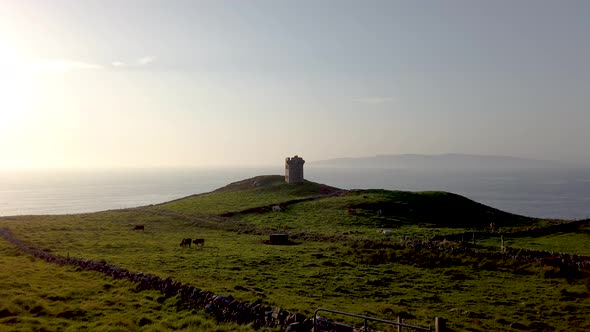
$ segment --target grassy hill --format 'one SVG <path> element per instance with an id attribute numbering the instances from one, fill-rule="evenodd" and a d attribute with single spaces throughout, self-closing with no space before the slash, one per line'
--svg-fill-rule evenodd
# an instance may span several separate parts
<path id="1" fill-rule="evenodd" d="M 289 184 L 285 182 L 284 176 L 278 175 L 268 175 L 264 176 L 259 176 L 235 182 L 214 191 L 214 193 L 224 192 L 247 191 L 251 191 L 259 194 L 264 193 L 273 193 L 279 197 L 289 198 L 298 197 L 303 197 L 330 194 L 342 190 L 334 187 L 305 180 L 305 182 Z"/>
<path id="2" fill-rule="evenodd" d="M 428 326 L 436 316 L 449 318 L 449 326 L 457 330 L 510 330 L 509 323 L 518 322 L 529 326 L 541 322 L 559 330 L 582 330 L 590 326 L 590 306 L 585 295 L 590 288 L 587 278 L 566 280 L 555 273 L 554 268 L 507 258 L 483 259 L 465 254 L 407 247 L 401 245 L 403 237 L 426 238 L 436 235 L 486 227 L 491 220 L 505 230 L 544 226 L 553 222 L 509 214 L 450 193 L 373 190 L 345 191 L 318 183 L 285 184 L 282 176 L 262 176 L 233 183 L 210 193 L 192 196 L 163 204 L 132 209 L 86 214 L 55 216 L 25 216 L 0 218 L 0 227 L 7 227 L 19 238 L 37 248 L 59 255 L 101 260 L 131 270 L 166 277 L 220 294 L 231 295 L 241 301 L 259 301 L 309 316 L 318 306 L 389 319 L 405 316 L 408 323 Z M 0 238 L 0 262 L 12 271 L 22 271 L 30 262 L 40 274 L 19 272 L 15 282 L 5 279 L 8 284 L 0 295 L 11 299 L 4 308 L 15 315 L 0 318 L 0 323 L 18 330 L 24 327 L 57 326 L 59 312 L 79 309 L 78 298 L 106 297 L 97 303 L 89 302 L 83 306 L 87 313 L 64 326 L 74 329 L 84 326 L 116 329 L 146 330 L 137 326 L 143 316 L 153 322 L 147 326 L 153 330 L 191 330 L 195 324 L 203 324 L 201 330 L 212 330 L 208 316 L 201 311 L 180 312 L 164 303 L 160 317 L 155 310 L 154 293 L 139 294 L 123 282 L 112 283 L 108 290 L 74 293 L 64 288 L 69 303 L 55 307 L 43 290 L 57 287 L 63 278 L 73 279 L 83 288 L 98 289 L 109 281 L 88 274 L 60 268 L 13 254 Z M 112 296 L 120 297 L 120 310 L 130 319 L 111 322 L 96 315 Z M 297 238 L 297 246 L 267 246 L 268 233 L 277 230 L 285 231 Z M 30 311 L 37 305 L 22 305 L 18 297 L 31 297 L 48 314 L 40 318 Z M 205 238 L 205 247 L 185 248 L 179 246 L 181 238 Z M 381 228 L 390 228 L 394 233 L 387 238 L 375 231 Z M 574 237 L 583 246 L 589 239 L 587 232 Z M 145 225 L 145 231 L 132 231 L 135 224 Z M 276 204 L 283 206 L 282 212 L 274 212 L 270 207 Z M 232 327 L 217 326 L 217 330 L 226 330 Z M 544 242 L 536 238 L 540 250 Z"/>
<path id="3" fill-rule="evenodd" d="M 376 190 L 367 190 L 354 193 L 369 198 L 364 202 L 352 203 L 351 208 L 359 209 L 359 213 L 373 214 L 379 210 L 386 220 L 416 223 L 422 223 L 440 227 L 482 228 L 487 227 L 492 221 L 499 226 L 510 227 L 533 223 L 538 220 L 504 212 L 473 201 L 462 196 L 451 193 L 438 191 L 416 192 Z"/>
<path id="4" fill-rule="evenodd" d="M 372 234 L 380 228 L 391 228 L 393 232 L 400 235 L 425 237 L 468 230 L 482 230 L 494 222 L 497 226 L 506 230 L 521 227 L 540 226 L 551 222 L 507 213 L 484 205 L 455 194 L 444 192 L 416 192 L 377 190 L 358 190 L 346 191 L 325 185 L 307 181 L 295 184 L 286 184 L 283 176 L 260 176 L 236 182 L 209 193 L 184 198 L 145 208 L 150 211 L 187 216 L 205 217 L 213 215 L 227 217 L 243 221 L 260 230 L 297 230 L 331 236 L 352 230 Z M 272 205 L 280 205 L 283 211 L 279 213 L 273 213 Z"/>
<path id="5" fill-rule="evenodd" d="M 285 183 L 283 176 L 275 175 L 270 175 L 266 176 L 258 176 L 253 178 L 232 183 L 226 186 L 209 193 L 191 196 L 165 203 L 153 206 L 155 210 L 189 214 L 221 214 L 253 208 L 283 203 L 291 200 L 309 198 L 321 195 L 326 195 L 333 194 L 341 190 L 340 189 L 317 183 L 306 181 L 302 183 L 290 184 Z"/>
<path id="6" fill-rule="evenodd" d="M 394 235 L 400 235 L 427 238 L 437 235 L 473 230 L 484 230 L 492 221 L 505 230 L 527 226 L 540 225 L 551 222 L 506 213 L 478 203 L 461 196 L 444 192 L 414 192 L 375 190 L 353 190 L 334 197 L 300 202 L 288 205 L 283 212 L 277 213 L 270 210 L 247 211 L 232 218 L 244 221 L 262 228 L 281 229 L 294 231 L 299 230 L 320 234 L 331 235 L 353 232 L 376 235 L 376 231 L 383 228 L 390 229 Z"/>

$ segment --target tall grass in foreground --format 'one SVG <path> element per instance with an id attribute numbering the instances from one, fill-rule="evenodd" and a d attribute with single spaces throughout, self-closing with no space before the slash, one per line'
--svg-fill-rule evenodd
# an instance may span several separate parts
<path id="1" fill-rule="evenodd" d="M 250 327 L 226 323 L 220 324 L 202 312 L 191 310 L 178 311 L 175 305 L 175 299 L 164 299 L 160 293 L 152 291 L 136 292 L 134 284 L 124 281 L 107 278 L 100 274 L 89 272 L 76 272 L 72 268 L 53 265 L 16 251 L 17 250 L 0 238 L 0 331 L 167 331 L 171 330 L 192 331 L 253 331 Z"/>

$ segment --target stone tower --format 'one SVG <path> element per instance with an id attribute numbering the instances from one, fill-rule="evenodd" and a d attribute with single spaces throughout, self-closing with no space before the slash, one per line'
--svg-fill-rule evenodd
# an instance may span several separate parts
<path id="1" fill-rule="evenodd" d="M 303 170 L 303 166 L 305 162 L 302 158 L 297 156 L 291 158 L 287 157 L 285 163 L 285 181 L 288 183 L 296 183 L 304 181 Z"/>

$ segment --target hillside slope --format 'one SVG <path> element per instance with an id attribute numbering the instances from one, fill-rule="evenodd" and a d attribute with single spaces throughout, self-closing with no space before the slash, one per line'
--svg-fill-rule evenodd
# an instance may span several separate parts
<path id="1" fill-rule="evenodd" d="M 363 213 L 376 213 L 380 211 L 382 216 L 386 218 L 402 218 L 406 220 L 412 220 L 416 222 L 432 224 L 441 227 L 483 228 L 493 223 L 497 226 L 513 227 L 532 223 L 538 219 L 526 217 L 505 212 L 471 200 L 467 198 L 453 193 L 436 191 L 416 192 L 380 190 L 366 190 L 351 194 L 362 194 L 367 197 L 374 197 L 373 199 L 362 202 L 351 204 L 351 208 L 359 209 Z"/>
<path id="2" fill-rule="evenodd" d="M 215 190 L 213 193 L 239 191 L 254 191 L 258 193 L 262 193 L 271 192 L 286 198 L 303 197 L 330 194 L 341 190 L 341 189 L 305 180 L 303 183 L 286 184 L 284 176 L 278 175 L 263 175 L 231 183 L 224 187 Z"/>
<path id="3" fill-rule="evenodd" d="M 327 234 L 353 227 L 362 228 L 366 231 L 375 228 L 399 228 L 403 226 L 418 226 L 422 228 L 447 228 L 447 232 L 454 232 L 450 229 L 486 229 L 493 223 L 498 227 L 507 228 L 538 226 L 542 220 L 511 214 L 476 202 L 462 196 L 446 192 L 417 192 L 378 190 L 358 190 L 346 191 L 322 184 L 306 181 L 302 183 L 290 184 L 284 182 L 284 177 L 277 175 L 265 175 L 235 182 L 209 193 L 192 196 L 150 207 L 157 211 L 181 215 L 194 215 L 198 216 L 217 215 L 253 223 L 263 228 L 278 229 L 282 227 Z M 287 210 L 278 214 L 274 213 L 270 207 L 278 203 Z"/>
<path id="4" fill-rule="evenodd" d="M 429 238 L 436 235 L 449 234 L 471 230 L 482 231 L 489 228 L 492 222 L 504 232 L 525 227 L 535 227 L 552 222 L 507 213 L 454 194 L 445 192 L 416 192 L 377 190 L 353 190 L 336 196 L 315 200 L 296 202 L 287 206 L 285 210 L 278 213 L 268 209 L 248 210 L 231 218 L 256 225 L 260 229 L 285 230 L 290 232 L 332 236 L 343 234 L 362 234 L 375 236 L 378 229 L 385 228 L 391 229 L 393 235 Z"/>
<path id="5" fill-rule="evenodd" d="M 284 177 L 279 175 L 265 175 L 235 182 L 209 193 L 191 196 L 183 198 L 151 207 L 153 209 L 177 213 L 200 214 L 221 214 L 281 203 L 292 200 L 332 194 L 339 192 L 341 189 L 313 182 L 307 181 L 301 183 L 289 184 L 284 181 Z"/>

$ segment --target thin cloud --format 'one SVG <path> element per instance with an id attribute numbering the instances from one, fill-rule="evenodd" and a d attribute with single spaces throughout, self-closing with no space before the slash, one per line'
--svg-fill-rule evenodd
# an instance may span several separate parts
<path id="1" fill-rule="evenodd" d="M 353 99 L 354 102 L 373 105 L 377 105 L 382 104 L 396 102 L 397 100 L 398 99 L 391 97 L 387 97 L 377 96 L 375 97 L 371 97 L 359 98 Z"/>
<path id="2" fill-rule="evenodd" d="M 65 59 L 40 59 L 30 64 L 31 70 L 42 72 L 63 73 L 80 70 L 98 70 L 103 69 L 102 65 L 73 60 Z"/>
<path id="3" fill-rule="evenodd" d="M 157 57 L 155 56 L 147 56 L 140 58 L 137 60 L 137 64 L 140 66 L 144 66 L 152 63 L 156 61 Z"/>
<path id="4" fill-rule="evenodd" d="M 130 69 L 142 67 L 147 66 L 154 63 L 157 59 L 157 57 L 155 56 L 146 56 L 127 62 L 116 60 L 110 63 L 111 66 L 115 68 L 126 68 Z"/>

